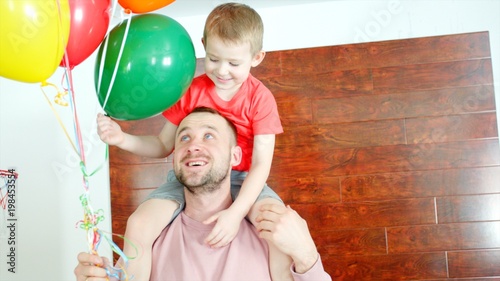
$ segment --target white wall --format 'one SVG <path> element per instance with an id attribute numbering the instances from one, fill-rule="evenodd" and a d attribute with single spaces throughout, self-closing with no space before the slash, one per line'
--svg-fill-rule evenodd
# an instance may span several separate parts
<path id="1" fill-rule="evenodd" d="M 82 208 L 78 198 L 83 191 L 80 171 L 69 143 L 37 84 L 28 84 L 0 78 L 0 169 L 15 167 L 20 175 L 17 194 L 17 208 L 18 218 L 16 236 L 18 246 L 16 256 L 16 274 L 7 273 L 6 254 L 6 239 L 9 234 L 4 222 L 0 222 L 0 280 L 74 280 L 72 271 L 76 263 L 76 253 L 86 250 L 86 238 L 83 230 L 75 228 L 76 222 L 82 219 Z M 362 1 L 351 0 L 258 9 L 265 22 L 265 50 L 275 50 L 396 39 L 481 31 L 489 31 L 498 109 L 500 106 L 500 91 L 497 84 L 500 79 L 500 0 L 442 0 L 438 1 L 392 0 Z M 93 86 L 93 68 L 95 58 L 92 56 L 73 70 L 77 107 L 85 143 L 88 166 L 91 171 L 104 161 L 104 146 L 95 134 L 95 114 L 100 111 Z M 92 205 L 96 209 L 102 208 L 106 219 L 99 227 L 104 230 L 111 231 L 109 193 L 109 172 L 106 163 L 103 169 L 90 179 Z M 177 18 L 171 14 L 166 14 L 180 21 L 191 35 L 195 44 L 198 58 L 204 56 L 200 41 L 205 15 Z M 57 107 L 69 131 L 74 132 L 69 108 Z M 48 81 L 60 85 L 62 70 L 58 69 Z M 110 250 L 103 243 L 100 253 L 109 256 Z M 242 1 L 252 6 L 252 1 L 248 0 Z"/>

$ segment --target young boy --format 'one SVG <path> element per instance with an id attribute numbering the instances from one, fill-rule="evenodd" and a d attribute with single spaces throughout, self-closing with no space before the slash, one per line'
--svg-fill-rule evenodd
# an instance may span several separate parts
<path id="1" fill-rule="evenodd" d="M 265 183 L 269 174 L 274 151 L 275 135 L 283 132 L 275 100 L 271 92 L 259 81 L 250 74 L 250 68 L 260 65 L 266 53 L 262 50 L 263 34 L 263 23 L 257 12 L 245 4 L 227 3 L 218 6 L 211 12 L 206 21 L 202 42 L 206 50 L 205 67 L 205 74 L 195 78 L 184 96 L 173 106 L 163 113 L 167 120 L 159 136 L 135 136 L 122 132 L 118 124 L 102 114 L 98 116 L 98 133 L 103 141 L 139 155 L 149 157 L 166 157 L 173 151 L 176 128 L 180 121 L 195 108 L 202 106 L 214 108 L 233 122 L 238 130 L 238 145 L 242 148 L 243 154 L 241 163 L 233 168 L 231 175 L 231 183 L 234 202 L 229 209 L 220 212 L 208 219 L 205 223 L 217 222 L 214 228 L 206 239 L 206 243 L 212 247 L 222 247 L 230 243 L 237 233 L 241 220 L 247 217 L 255 227 L 260 205 L 278 201 L 283 204 L 281 200 Z M 129 262 L 127 273 L 134 276 L 134 280 L 148 280 L 151 266 L 151 247 L 158 235 L 180 211 L 184 207 L 183 188 L 170 170 L 167 178 L 167 182 L 154 191 L 137 209 L 129 218 L 125 235 L 130 241 L 141 241 L 142 254 Z M 289 269 L 291 259 L 269 243 L 271 276 L 273 280 L 291 280 Z M 124 249 L 126 255 L 134 255 L 135 250 L 126 243 Z M 198 161 L 191 163 L 194 165 L 206 165 L 202 155 Z"/>

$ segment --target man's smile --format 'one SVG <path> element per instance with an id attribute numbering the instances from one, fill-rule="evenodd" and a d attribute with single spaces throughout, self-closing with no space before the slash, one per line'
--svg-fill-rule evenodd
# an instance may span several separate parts
<path id="1" fill-rule="evenodd" d="M 189 161 L 188 163 L 187 161 L 187 166 L 191 167 L 196 166 L 204 166 L 208 163 L 204 161 Z"/>

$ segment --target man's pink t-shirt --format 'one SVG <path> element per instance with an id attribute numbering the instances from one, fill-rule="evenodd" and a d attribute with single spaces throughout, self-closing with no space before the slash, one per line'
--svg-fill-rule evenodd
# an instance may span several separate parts
<path id="1" fill-rule="evenodd" d="M 195 108 L 201 106 L 209 107 L 215 109 L 234 123 L 238 132 L 238 144 L 242 149 L 243 155 L 241 163 L 237 166 L 233 167 L 234 170 L 243 171 L 249 171 L 252 159 L 251 160 L 254 138 L 255 135 L 267 134 L 281 134 L 283 130 L 279 116 L 276 102 L 270 90 L 261 82 L 250 74 L 247 79 L 233 98 L 229 101 L 222 100 L 217 94 L 214 84 L 206 74 L 204 74 L 195 78 L 187 91 L 177 103 L 162 113 L 173 125 L 179 125 L 183 118 L 189 114 Z"/>
<path id="2" fill-rule="evenodd" d="M 204 241 L 213 228 L 215 223 L 208 225 L 196 221 L 187 216 L 183 211 L 168 227 L 166 227 L 154 243 L 152 251 L 152 268 L 150 281 L 177 280 L 212 280 L 245 281 L 270 280 L 268 253 L 268 247 L 266 242 L 259 238 L 255 228 L 246 220 L 242 220 L 238 234 L 230 244 L 221 248 L 210 248 Z M 320 258 L 307 273 L 297 274 L 290 269 L 294 280 L 312 280 L 319 281 L 332 279 L 324 270 Z"/>

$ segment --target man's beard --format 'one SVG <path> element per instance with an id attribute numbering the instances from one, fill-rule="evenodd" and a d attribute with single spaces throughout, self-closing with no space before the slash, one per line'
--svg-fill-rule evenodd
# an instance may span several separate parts
<path id="1" fill-rule="evenodd" d="M 228 177 L 229 158 L 227 161 L 221 161 L 224 163 L 218 163 L 219 165 L 214 166 L 204 175 L 198 180 L 198 175 L 190 176 L 183 173 L 182 169 L 177 169 L 176 176 L 179 182 L 185 186 L 190 193 L 195 194 L 211 193 L 217 190 L 221 187 L 221 183 Z"/>

